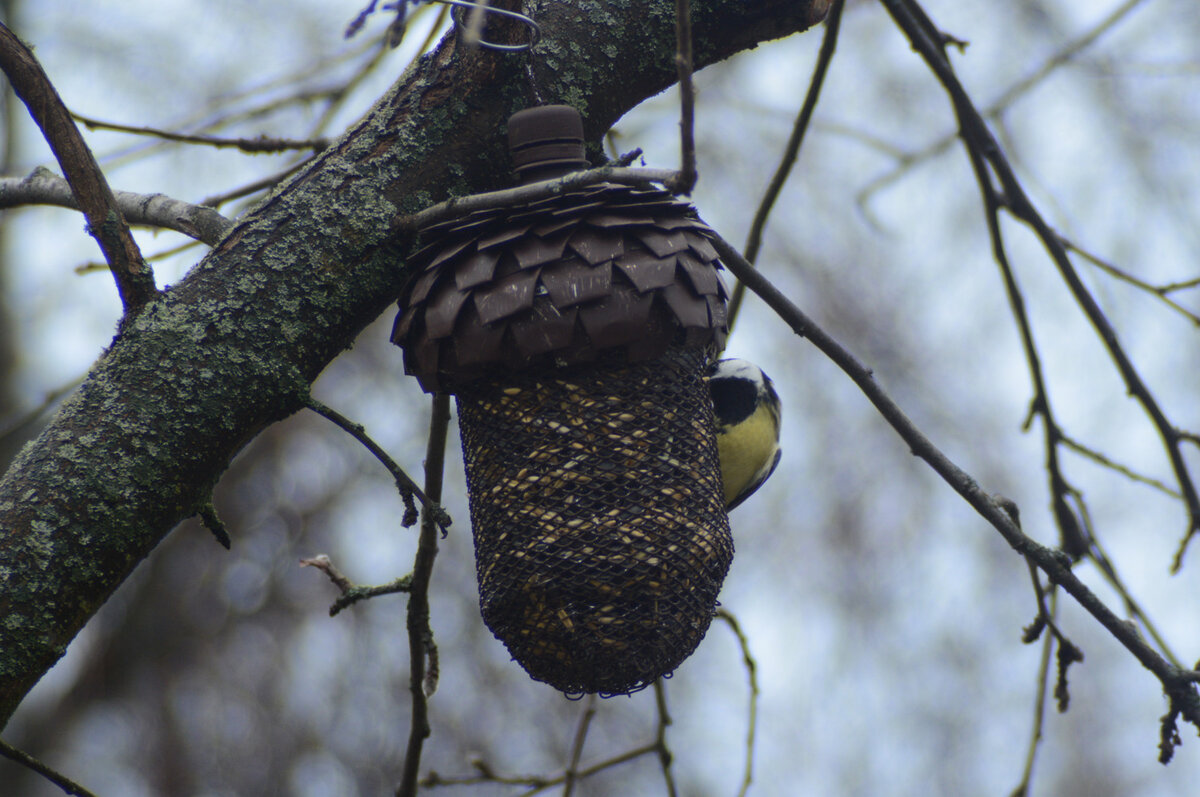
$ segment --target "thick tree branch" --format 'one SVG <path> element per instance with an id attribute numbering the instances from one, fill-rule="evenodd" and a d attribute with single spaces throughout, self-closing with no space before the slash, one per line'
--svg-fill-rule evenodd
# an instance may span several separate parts
<path id="1" fill-rule="evenodd" d="M 15 93 L 25 103 L 55 155 L 87 221 L 90 233 L 97 241 L 114 276 L 128 318 L 135 317 L 156 293 L 152 270 L 142 257 L 103 174 L 46 74 L 29 49 L 7 27 L 0 23 L 0 67 L 8 77 Z"/>
<path id="2" fill-rule="evenodd" d="M 124 191 L 114 191 L 113 195 L 119 210 L 129 224 L 150 226 L 174 230 L 214 247 L 232 225 L 231 221 L 212 208 L 201 205 L 194 205 L 159 194 L 147 195 Z M 35 204 L 51 205 L 80 210 L 79 203 L 68 182 L 47 169 L 39 167 L 24 178 L 0 177 L 0 209 Z"/>
<path id="3" fill-rule="evenodd" d="M 502 131 L 506 116 L 525 105 L 530 90 L 523 59 L 457 48 L 452 37 L 410 71 L 361 121 L 246 215 L 182 281 L 151 301 L 117 336 L 85 382 L 0 480 L 0 596 L 0 725 L 113 590 L 178 521 L 198 511 L 235 452 L 265 427 L 303 407 L 311 380 L 396 298 L 407 277 L 402 262 L 413 240 L 391 228 L 393 220 L 451 196 L 493 189 L 509 183 Z M 589 139 L 597 141 L 621 114 L 674 81 L 674 0 L 580 0 L 571 4 L 539 0 L 525 5 L 543 29 L 535 71 L 547 102 L 569 102 L 582 110 Z M 692 0 L 695 65 L 702 67 L 764 41 L 804 29 L 820 20 L 827 7 L 825 0 Z"/>

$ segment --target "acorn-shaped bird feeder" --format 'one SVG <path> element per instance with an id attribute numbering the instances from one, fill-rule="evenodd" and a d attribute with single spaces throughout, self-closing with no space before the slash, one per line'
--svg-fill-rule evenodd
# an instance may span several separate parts
<path id="1" fill-rule="evenodd" d="M 706 634 L 733 552 L 717 456 L 712 405 L 704 379 L 705 368 L 725 342 L 727 295 L 708 230 L 690 205 L 661 190 L 604 183 L 522 205 L 478 212 L 423 230 L 423 246 L 409 261 L 415 276 L 402 296 L 392 341 L 403 347 L 406 372 L 416 375 L 425 390 L 454 393 L 459 413 L 482 614 L 487 625 L 531 676 L 570 694 L 632 692 L 675 670 Z M 569 106 L 543 106 L 516 113 L 509 121 L 509 141 L 518 175 L 526 183 L 586 168 L 580 115 Z"/>

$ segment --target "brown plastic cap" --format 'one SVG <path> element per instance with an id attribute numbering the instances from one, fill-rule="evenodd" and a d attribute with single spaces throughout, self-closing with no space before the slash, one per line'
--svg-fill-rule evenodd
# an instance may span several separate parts
<path id="1" fill-rule="evenodd" d="M 577 110 L 568 105 L 546 105 L 522 110 L 512 115 L 508 122 L 508 139 L 515 172 L 520 180 L 545 179 L 589 166 L 585 155 L 582 120 Z"/>

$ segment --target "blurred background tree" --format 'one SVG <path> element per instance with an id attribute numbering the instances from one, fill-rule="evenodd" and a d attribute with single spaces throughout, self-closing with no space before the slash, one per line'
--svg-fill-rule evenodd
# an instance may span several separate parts
<path id="1" fill-rule="evenodd" d="M 776 380 L 785 405 L 784 460 L 770 483 L 731 517 L 738 551 L 720 601 L 745 632 L 757 691 L 753 794 L 982 794 L 1107 795 L 1187 794 L 1200 777 L 1193 727 L 1169 767 L 1157 763 L 1162 686 L 1070 599 L 1059 599 L 1057 625 L 1087 657 L 1070 670 L 1070 711 L 1046 714 L 1032 780 L 1024 776 L 1044 681 L 1038 678 L 1044 646 L 1020 641 L 1038 611 L 1024 561 L 902 443 L 842 373 L 750 295 L 728 349 L 761 364 Z M 404 596 L 380 597 L 329 618 L 333 587 L 297 560 L 325 552 L 357 583 L 385 583 L 409 571 L 416 543 L 388 474 L 356 443 L 322 418 L 303 412 L 270 427 L 242 451 L 216 488 L 216 505 L 235 542 L 225 553 L 195 520 L 182 524 L 137 568 L 16 712 L 3 737 L 103 795 L 382 794 L 395 787 L 410 723 Z M 1057 545 L 1041 421 L 1024 430 L 1034 392 L 979 200 L 947 97 L 880 3 L 850 1 L 842 16 L 838 47 L 796 165 L 767 225 L 758 264 L 770 278 L 860 358 L 925 433 L 986 488 L 1017 501 L 1026 533 Z M 1097 4 L 1080 0 L 1003 4 L 929 0 L 927 14 L 964 45 L 953 64 L 1042 213 L 1062 236 L 1099 259 L 1074 262 L 1168 417 L 1182 430 L 1200 428 L 1196 224 L 1200 114 L 1200 18 L 1181 0 Z M 423 9 L 395 51 L 383 45 L 388 16 L 374 16 L 354 39 L 341 36 L 359 7 L 306 1 L 289 4 L 27 3 L 8 0 L 3 21 L 30 43 L 71 111 L 89 119 L 201 136 L 310 140 L 337 135 L 355 122 L 447 24 L 434 6 Z M 1146 478 L 1138 481 L 1081 453 L 1060 452 L 1064 477 L 1084 497 L 1094 537 L 1120 576 L 1118 592 L 1091 554 L 1076 569 L 1109 605 L 1147 619 L 1186 666 L 1199 656 L 1194 554 L 1169 576 L 1188 519 L 1162 445 L 1036 239 L 1006 220 L 1008 255 L 1020 284 L 1058 421 L 1071 439 Z M 661 720 L 655 693 L 577 703 L 528 678 L 480 622 L 461 466 L 451 438 L 446 506 L 456 521 L 440 546 L 430 603 L 442 664 L 422 773 L 479 782 L 428 788 L 447 795 L 526 793 L 507 777 L 555 777 L 567 767 L 586 718 L 580 769 L 654 742 Z M 0 218 L 0 422 L 5 462 L 108 344 L 122 309 L 108 277 L 85 267 L 97 254 L 75 211 L 40 207 L 9 210 Z M 823 36 L 816 31 L 767 44 L 698 73 L 696 204 L 705 220 L 731 241 L 743 240 L 801 105 Z M 730 625 L 719 622 L 665 688 L 673 779 L 680 794 L 738 794 L 746 766 L 751 674 Z M 215 205 L 236 217 L 309 152 L 255 154 L 97 127 L 83 131 L 113 187 Z M 312 393 L 359 422 L 413 475 L 424 457 L 427 400 L 402 372 L 387 312 L 321 374 Z M 622 117 L 609 138 L 616 152 L 641 147 L 648 166 L 678 163 L 678 95 L 671 89 Z M 652 752 L 572 784 L 575 794 L 665 794 L 662 760 Z M 6 91 L 4 175 L 19 176 L 55 163 L 38 131 Z M 136 231 L 162 286 L 180 281 L 204 252 L 176 232 Z M 48 795 L 58 790 L 10 762 L 0 762 L 5 794 Z"/>

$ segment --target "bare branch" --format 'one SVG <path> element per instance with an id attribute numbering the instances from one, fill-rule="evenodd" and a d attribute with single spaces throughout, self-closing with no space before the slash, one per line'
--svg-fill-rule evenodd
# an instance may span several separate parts
<path id="1" fill-rule="evenodd" d="M 1184 316 L 1194 324 L 1200 327 L 1200 315 L 1184 307 L 1171 298 L 1170 294 L 1185 289 L 1196 287 L 1200 282 L 1200 278 L 1156 286 L 1144 281 L 1093 253 L 1084 249 L 1067 239 L 1061 238 L 1063 246 L 1079 255 L 1094 266 L 1118 280 L 1125 282 L 1141 290 L 1162 300 L 1168 307 Z"/>
<path id="2" fill-rule="evenodd" d="M 757 664 L 750 651 L 748 639 L 735 616 L 725 608 L 719 608 L 716 613 L 718 618 L 724 620 L 730 627 L 738 641 L 747 673 L 749 686 L 749 699 L 746 741 L 746 755 L 742 783 L 737 797 L 745 797 L 749 791 L 753 778 L 753 763 L 756 739 L 759 690 L 757 678 Z"/>
<path id="3" fill-rule="evenodd" d="M 1036 692 L 1034 702 L 1034 713 L 1028 746 L 1021 779 L 1016 788 L 1010 793 L 1010 797 L 1026 797 L 1032 783 L 1033 770 L 1043 735 L 1050 655 L 1054 644 L 1054 636 L 1046 635 L 1042 640 L 1042 647 L 1036 679 Z M 1051 592 L 1049 612 L 1050 616 L 1056 616 L 1058 608 L 1057 598 L 1058 592 Z M 1029 643 L 1037 640 L 1026 638 Z"/>
<path id="4" fill-rule="evenodd" d="M 676 797 L 677 791 L 671 767 L 673 756 L 666 742 L 666 732 L 672 721 L 666 705 L 666 691 L 663 678 L 659 678 L 653 684 L 658 718 L 654 745 L 654 749 L 658 756 L 667 791 L 668 797 Z"/>
<path id="5" fill-rule="evenodd" d="M 1059 438 L 1062 445 L 1103 467 L 1118 473 L 1131 480 L 1145 484 L 1175 499 L 1182 497 L 1179 492 L 1161 481 L 1137 472 L 1130 468 L 1079 442 L 1068 436 L 1064 435 Z"/>
<path id="6" fill-rule="evenodd" d="M 551 197 L 570 189 L 602 182 L 612 182 L 639 186 L 657 183 L 668 185 L 677 179 L 677 171 L 606 166 L 594 169 L 577 171 L 557 179 L 535 182 L 504 190 L 453 198 L 410 215 L 398 217 L 392 225 L 399 232 L 412 232 L 442 221 L 468 214 L 475 211 L 489 209 Z"/>
<path id="7" fill-rule="evenodd" d="M 313 567 L 323 572 L 338 589 L 344 594 L 350 592 L 354 587 L 353 583 L 338 569 L 327 555 L 320 554 L 311 558 L 301 559 L 299 563 L 301 567 Z"/>
<path id="8" fill-rule="evenodd" d="M 152 269 L 143 259 L 104 176 L 48 77 L 32 53 L 9 28 L 0 23 L 0 66 L 8 77 L 14 91 L 27 106 L 55 155 L 88 223 L 89 233 L 96 239 L 115 278 L 127 319 L 134 317 L 156 293 Z"/>
<path id="9" fill-rule="evenodd" d="M 324 573 L 339 590 L 340 596 L 329 609 L 329 614 L 332 618 L 349 606 L 361 601 L 376 597 L 410 591 L 412 584 L 412 575 L 406 575 L 386 584 L 373 586 L 356 585 L 340 571 L 327 555 L 320 554 L 310 558 L 301 559 L 299 563 L 301 567 L 312 567 Z"/>
<path id="10" fill-rule="evenodd" d="M 922 434 L 889 395 L 876 383 L 872 372 L 795 305 L 722 238 L 715 236 L 713 242 L 724 264 L 789 325 L 795 333 L 808 339 L 851 378 L 886 420 L 908 444 L 913 454 L 923 459 L 965 500 L 1002 535 L 1012 548 L 1045 572 L 1052 582 L 1061 586 L 1150 671 L 1159 679 L 1175 713 L 1200 728 L 1200 697 L 1194 685 L 1198 673 L 1174 666 L 1142 638 L 1135 624 L 1123 620 L 1104 604 L 1072 571 L 1070 556 L 1038 543 L 1024 534 L 1006 508 L 1006 502 L 984 491 L 970 475 L 963 471 Z"/>
<path id="11" fill-rule="evenodd" d="M 881 0 L 912 45 L 922 56 L 949 96 L 959 122 L 960 131 L 983 195 L 996 256 L 1003 257 L 996 215 L 1002 206 L 1034 231 L 1084 315 L 1092 325 L 1112 359 L 1129 392 L 1139 401 L 1161 439 L 1179 486 L 1188 515 L 1188 524 L 1172 564 L 1172 572 L 1178 572 L 1188 544 L 1200 530 L 1200 498 L 1181 450 L 1183 436 L 1170 422 L 1123 348 L 1114 329 L 1074 268 L 1061 238 L 1044 220 L 1025 192 L 983 118 L 958 80 L 944 52 L 941 35 L 914 0 Z M 1059 485 L 1055 483 L 1056 514 L 1064 528 Z M 998 185 L 993 185 L 993 174 Z"/>
<path id="12" fill-rule="evenodd" d="M 413 797 L 417 793 L 420 762 L 424 741 L 430 734 L 427 699 L 436 687 L 437 670 L 436 666 L 437 656 L 430 624 L 428 594 L 433 565 L 437 552 L 438 528 L 435 515 L 427 505 L 423 512 L 418 546 L 413 569 L 412 585 L 408 605 L 407 620 L 410 654 L 410 691 L 412 695 L 412 713 L 409 739 L 404 761 L 401 781 L 396 791 L 397 797 Z M 450 415 L 449 396 L 443 392 L 433 396 L 425 471 L 425 490 L 434 502 L 441 501 L 443 484 L 445 453 Z"/>
<path id="13" fill-rule="evenodd" d="M 196 134 L 185 134 L 144 126 L 133 126 L 103 121 L 72 112 L 72 118 L 93 130 L 100 129 L 151 137 L 177 142 L 197 144 L 219 148 L 235 148 L 248 153 L 274 153 L 295 150 L 310 150 L 316 153 L 328 147 L 330 142 L 325 138 L 302 140 L 279 139 L 261 135 L 255 138 L 227 138 Z"/>
<path id="14" fill-rule="evenodd" d="M 744 251 L 746 259 L 752 263 L 756 262 L 767 220 L 793 168 L 817 103 L 827 70 L 835 51 L 844 4 L 843 0 L 835 0 L 825 21 L 825 32 L 812 77 L 803 103 L 797 117 L 780 163 L 765 190 L 751 225 Z M 740 283 L 735 286 L 728 306 L 728 320 L 730 331 L 734 328 L 745 293 L 745 287 Z"/>
<path id="15" fill-rule="evenodd" d="M 282 181 L 309 163 L 309 158 L 298 162 L 276 173 L 223 193 L 210 196 L 203 199 L 200 204 L 204 206 L 218 207 L 227 202 L 254 194 L 261 191 L 273 188 Z"/>
<path id="16" fill-rule="evenodd" d="M 366 434 L 363 426 L 354 422 L 310 396 L 308 400 L 308 408 L 329 420 L 359 441 L 391 474 L 407 506 L 407 511 L 401 525 L 408 527 L 416 523 L 416 513 L 412 503 L 413 496 L 420 501 L 424 509 L 428 511 L 434 523 L 445 533 L 447 528 L 452 522 L 445 510 L 427 495 L 373 439 Z"/>
<path id="17" fill-rule="evenodd" d="M 159 194 L 140 194 L 124 191 L 114 191 L 113 195 L 118 208 L 129 224 L 150 226 L 174 230 L 213 247 L 232 226 L 232 222 L 213 208 L 200 205 L 194 205 Z M 39 167 L 24 178 L 0 177 L 0 209 L 35 204 L 56 206 L 79 210 L 79 203 L 69 184 L 65 179 L 43 167 Z"/>
<path id="18" fill-rule="evenodd" d="M 1012 84 L 994 101 L 982 109 L 983 116 L 991 121 L 997 119 L 1020 99 L 1052 75 L 1064 64 L 1072 60 L 1120 22 L 1146 0 L 1127 0 L 1095 26 L 1059 49 L 1028 75 Z M 949 133 L 916 152 L 897 157 L 897 162 L 894 168 L 865 186 L 857 195 L 856 200 L 860 206 L 865 206 L 872 196 L 901 178 L 915 166 L 947 151 L 955 144 L 958 133 Z"/>
<path id="19" fill-rule="evenodd" d="M 562 797 L 570 797 L 578 778 L 578 768 L 590 724 L 596 713 L 598 697 L 594 693 L 588 695 L 584 700 L 584 706 L 573 739 L 569 761 L 564 774 L 565 779 Z"/>
<path id="20" fill-rule="evenodd" d="M 198 514 L 204 526 L 211 532 L 218 543 L 227 550 L 231 548 L 232 542 L 226 527 L 219 517 L 213 504 L 210 502 L 199 507 Z"/>
<path id="21" fill-rule="evenodd" d="M 64 793 L 78 797 L 96 797 L 92 792 L 59 773 L 32 756 L 0 740 L 0 755 L 18 763 L 39 774 L 62 789 Z"/>
<path id="22" fill-rule="evenodd" d="M 692 78 L 693 66 L 690 0 L 676 0 L 676 29 L 677 49 L 675 59 L 680 95 L 680 108 L 681 164 L 678 177 L 667 186 L 673 193 L 689 195 L 694 187 L 697 179 L 694 128 L 695 93 Z"/>

